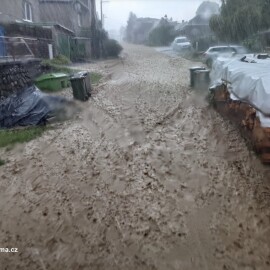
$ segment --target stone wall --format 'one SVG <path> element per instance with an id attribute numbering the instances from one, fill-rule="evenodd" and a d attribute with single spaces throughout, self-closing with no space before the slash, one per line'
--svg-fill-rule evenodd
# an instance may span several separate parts
<path id="1" fill-rule="evenodd" d="M 6 97 L 13 93 L 17 92 L 30 86 L 34 83 L 30 75 L 24 64 L 20 62 L 13 62 L 11 63 L 4 63 L 0 64 L 0 97 Z"/>

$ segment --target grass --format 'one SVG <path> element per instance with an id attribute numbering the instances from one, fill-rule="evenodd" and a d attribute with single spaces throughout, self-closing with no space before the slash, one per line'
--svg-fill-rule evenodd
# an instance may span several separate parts
<path id="1" fill-rule="evenodd" d="M 50 67 L 51 71 L 49 72 L 54 72 L 65 73 L 69 75 L 71 75 L 79 72 L 83 70 L 74 69 L 60 65 L 49 63 L 51 64 L 46 64 Z M 92 84 L 98 84 L 102 78 L 102 75 L 99 73 L 94 72 L 90 72 L 91 85 Z"/>
<path id="2" fill-rule="evenodd" d="M 72 68 L 59 65 L 55 64 L 50 64 L 49 67 L 50 67 L 52 72 L 66 73 L 70 75 L 79 71 L 79 70 L 72 69 Z"/>
<path id="3" fill-rule="evenodd" d="M 42 61 L 42 64 L 47 65 L 67 65 L 71 63 L 69 59 L 63 55 L 60 55 L 50 60 L 48 59 Z"/>
<path id="4" fill-rule="evenodd" d="M 98 84 L 102 78 L 102 75 L 100 73 L 96 73 L 92 72 L 90 74 L 91 84 Z"/>
<path id="5" fill-rule="evenodd" d="M 0 148 L 3 147 L 9 147 L 9 151 L 15 144 L 20 143 L 28 142 L 42 135 L 43 133 L 46 129 L 45 127 L 32 127 L 30 128 L 22 129 L 8 130 L 4 130 L 0 131 Z"/>
<path id="6" fill-rule="evenodd" d="M 6 162 L 4 160 L 0 159 L 0 166 L 6 165 L 5 164 Z"/>
<path id="7" fill-rule="evenodd" d="M 83 70 L 80 70 L 74 69 L 67 67 L 66 67 L 55 65 L 51 65 L 52 69 L 57 72 L 66 73 L 70 75 L 74 74 L 79 72 Z M 93 84 L 98 84 L 102 77 L 103 76 L 99 73 L 94 72 L 90 72 L 90 77 L 92 85 Z"/>

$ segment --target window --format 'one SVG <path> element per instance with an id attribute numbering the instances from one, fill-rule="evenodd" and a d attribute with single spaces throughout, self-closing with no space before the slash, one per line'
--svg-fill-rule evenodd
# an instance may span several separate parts
<path id="1" fill-rule="evenodd" d="M 75 10 L 77 13 L 77 22 L 79 27 L 83 26 L 82 25 L 82 7 L 80 3 L 76 2 L 74 6 Z"/>
<path id="2" fill-rule="evenodd" d="M 185 38 L 180 38 L 182 39 L 178 39 L 177 38 L 176 43 L 182 43 L 187 42 L 189 41 Z"/>
<path id="3" fill-rule="evenodd" d="M 217 48 L 212 48 L 210 51 L 211 53 L 222 52 L 226 51 L 226 47 L 215 47 Z"/>
<path id="4" fill-rule="evenodd" d="M 32 7 L 30 3 L 28 2 L 24 2 L 24 19 L 25 21 L 29 21 L 31 22 L 33 21 L 32 14 Z"/>
<path id="5" fill-rule="evenodd" d="M 81 13 L 77 13 L 78 19 L 78 26 L 81 27 L 82 25 L 82 18 Z"/>

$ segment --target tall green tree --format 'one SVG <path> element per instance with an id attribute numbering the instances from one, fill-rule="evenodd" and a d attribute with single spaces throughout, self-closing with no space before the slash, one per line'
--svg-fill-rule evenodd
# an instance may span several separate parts
<path id="1" fill-rule="evenodd" d="M 270 27 L 270 20 L 269 16 L 270 12 L 270 0 L 222 0 L 221 10 L 220 15 L 215 15 L 211 18 L 210 23 L 210 27 L 216 34 L 220 40 L 227 41 L 233 41 L 237 42 L 242 41 L 256 33 L 261 30 L 266 29 Z"/>
<path id="2" fill-rule="evenodd" d="M 262 0 L 262 27 L 265 28 L 269 28 L 270 26 L 270 0 Z"/>

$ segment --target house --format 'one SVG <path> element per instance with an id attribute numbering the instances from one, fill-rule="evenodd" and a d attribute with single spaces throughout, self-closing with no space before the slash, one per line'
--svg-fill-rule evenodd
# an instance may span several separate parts
<path id="1" fill-rule="evenodd" d="M 39 22 L 40 20 L 40 13 L 39 4 L 38 0 L 1 0 L 0 11 L 0 22 L 24 21 L 27 22 Z"/>
<path id="2" fill-rule="evenodd" d="M 0 11 L 0 37 L 5 36 L 5 40 L 9 43 L 3 45 L 4 41 L 0 42 L 0 52 L 9 54 L 9 48 L 10 37 L 17 37 L 24 38 L 24 42 L 27 43 L 28 47 L 36 57 L 48 58 L 50 55 L 48 46 L 52 46 L 52 51 L 54 55 L 61 54 L 65 55 L 73 60 L 80 60 L 91 57 L 92 51 L 91 40 L 93 29 L 97 24 L 96 8 L 94 0 L 1 0 Z M 50 33 L 48 36 L 48 29 Z"/>
<path id="3" fill-rule="evenodd" d="M 5 60 L 19 58 L 24 56 L 31 57 L 48 57 L 48 44 L 43 42 L 39 44 L 38 40 L 46 40 L 48 41 L 52 38 L 47 29 L 40 27 L 33 27 L 34 24 L 40 21 L 40 15 L 39 2 L 36 0 L 1 0 L 0 11 L 0 58 Z"/>
<path id="4" fill-rule="evenodd" d="M 96 7 L 94 6 L 93 1 L 87 0 L 1 0 L 0 11 L 0 22 L 25 22 L 34 23 L 47 22 L 58 24 L 78 34 L 80 33 L 81 28 L 86 28 L 91 26 L 91 9 Z"/>
<path id="5" fill-rule="evenodd" d="M 180 31 L 181 35 L 187 36 L 194 43 L 195 47 L 200 50 L 204 50 L 210 46 L 214 40 L 215 40 L 214 35 L 210 28 L 209 23 L 212 16 L 219 13 L 219 5 L 216 3 L 209 1 L 204 1 L 198 8 L 196 14 L 196 16 L 189 21 Z"/>
<path id="6" fill-rule="evenodd" d="M 80 33 L 82 28 L 90 28 L 91 24 L 91 8 L 93 8 L 88 0 L 39 0 L 40 6 L 40 22 L 53 22 L 61 25 L 75 32 L 77 36 L 81 34 Z"/>

